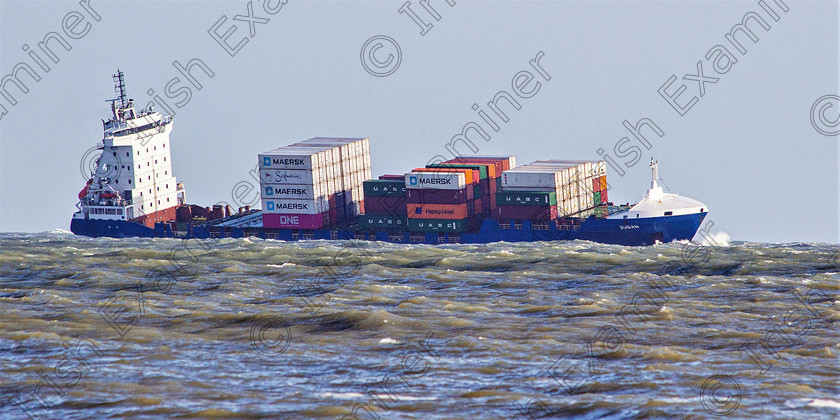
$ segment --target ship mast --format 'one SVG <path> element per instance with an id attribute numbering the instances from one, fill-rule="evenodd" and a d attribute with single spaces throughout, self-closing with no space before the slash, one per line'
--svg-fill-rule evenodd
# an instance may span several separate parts
<path id="1" fill-rule="evenodd" d="M 112 75 L 115 84 L 114 87 L 117 98 L 115 99 L 108 100 L 111 104 L 113 117 L 115 121 L 120 121 L 124 120 L 123 112 L 130 104 L 126 92 L 123 72 L 118 69 L 117 74 Z M 117 102 L 119 102 L 119 106 L 117 106 Z"/>
<path id="2" fill-rule="evenodd" d="M 657 181 L 658 177 L 658 161 L 655 161 L 652 157 L 650 165 L 652 173 L 651 189 L 654 189 L 658 187 Z"/>

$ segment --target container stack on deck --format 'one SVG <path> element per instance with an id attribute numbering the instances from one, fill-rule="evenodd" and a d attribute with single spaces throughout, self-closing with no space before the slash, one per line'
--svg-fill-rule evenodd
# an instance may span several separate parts
<path id="1" fill-rule="evenodd" d="M 493 213 L 493 217 L 502 220 L 529 220 L 542 222 L 555 220 L 559 217 L 575 216 L 606 202 L 606 194 L 602 197 L 600 193 L 601 178 L 606 185 L 605 172 L 605 162 L 548 160 L 550 161 L 538 161 L 503 172 L 501 180 L 501 190 L 497 195 L 497 208 Z M 597 195 L 593 189 L 597 182 L 599 191 Z"/>
<path id="2" fill-rule="evenodd" d="M 384 229 L 391 230 L 395 229 L 402 230 L 407 226 L 406 188 L 404 175 L 383 175 L 377 180 L 366 180 L 363 186 L 365 198 L 365 212 L 357 218 L 360 228 L 367 230 Z"/>
<path id="3" fill-rule="evenodd" d="M 575 177 L 572 181 L 576 181 L 577 185 L 578 199 L 580 211 L 586 210 L 608 203 L 606 173 L 606 161 L 579 161 L 557 160 L 534 161 L 531 165 L 537 165 L 563 167 L 576 166 Z M 567 190 L 574 191 L 571 187 Z M 573 197 L 569 195 L 569 200 Z"/>
<path id="4" fill-rule="evenodd" d="M 415 232 L 435 232 L 458 233 L 471 229 L 470 207 L 475 211 L 474 191 L 473 170 L 469 169 L 443 168 L 419 168 L 405 174 L 407 201 L 408 230 Z"/>
<path id="5" fill-rule="evenodd" d="M 260 181 L 263 216 L 263 226 L 269 228 L 318 229 L 326 226 L 345 223 L 356 220 L 356 216 L 364 212 L 363 182 L 371 177 L 369 140 L 365 138 L 313 138 L 306 141 L 259 154 Z"/>

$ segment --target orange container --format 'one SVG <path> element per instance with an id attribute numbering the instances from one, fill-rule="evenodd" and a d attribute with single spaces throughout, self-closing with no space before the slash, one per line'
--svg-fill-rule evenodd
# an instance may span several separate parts
<path id="1" fill-rule="evenodd" d="M 480 174 L 478 170 L 471 169 L 467 168 L 415 168 L 412 172 L 433 172 L 441 173 L 452 172 L 465 173 L 465 183 L 468 185 L 476 185 L 480 179 Z"/>
<path id="2" fill-rule="evenodd" d="M 606 176 L 602 176 L 599 178 L 600 184 L 600 190 L 603 191 L 607 190 L 607 185 Z"/>
<path id="3" fill-rule="evenodd" d="M 466 203 L 457 205 L 447 204 L 423 204 L 409 203 L 407 206 L 408 218 L 427 219 L 443 219 L 460 220 L 468 217 L 468 209 Z"/>

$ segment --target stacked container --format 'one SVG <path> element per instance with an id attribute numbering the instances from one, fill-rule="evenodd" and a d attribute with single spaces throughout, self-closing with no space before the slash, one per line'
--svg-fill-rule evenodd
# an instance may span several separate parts
<path id="1" fill-rule="evenodd" d="M 259 161 L 264 226 L 271 228 L 315 229 L 355 219 L 364 209 L 363 181 L 369 178 L 371 173 L 370 164 L 369 140 L 365 138 L 315 138 L 260 154 Z"/>
<path id="2" fill-rule="evenodd" d="M 567 161 L 551 160 L 536 162 L 504 171 L 501 178 L 501 190 L 497 195 L 497 208 L 493 213 L 494 217 L 501 220 L 517 219 L 522 220 L 549 221 L 560 217 L 571 216 L 600 205 L 606 197 L 601 195 L 600 182 L 602 176 L 606 185 L 606 165 L 604 161 Z M 597 182 L 599 190 L 597 194 L 593 187 Z"/>
<path id="3" fill-rule="evenodd" d="M 407 225 L 405 175 L 383 175 L 377 180 L 368 180 L 364 182 L 363 187 L 365 199 L 365 208 L 364 214 L 358 216 L 359 227 L 365 230 L 388 229 L 405 229 Z"/>
<path id="4" fill-rule="evenodd" d="M 474 216 L 475 208 L 474 194 L 477 183 L 473 179 L 473 175 L 479 172 L 472 169 L 462 168 L 419 168 L 405 175 L 405 180 L 407 203 L 406 207 L 408 220 L 408 230 L 418 232 L 439 232 L 458 233 L 471 228 L 470 217 Z"/>
<path id="5" fill-rule="evenodd" d="M 535 161 L 531 165 L 545 165 L 566 166 L 575 165 L 577 169 L 576 174 L 577 188 L 580 211 L 587 210 L 608 202 L 606 172 L 606 161 L 580 161 L 558 160 Z"/>
<path id="6" fill-rule="evenodd" d="M 509 156 L 489 157 L 467 156 L 464 156 L 444 162 L 442 165 L 449 165 L 458 167 L 477 168 L 481 171 L 480 188 L 476 190 L 475 196 L 481 200 L 482 204 L 482 214 L 489 216 L 494 212 L 496 207 L 496 195 L 499 188 L 500 177 L 503 171 L 515 166 L 515 156 Z"/>

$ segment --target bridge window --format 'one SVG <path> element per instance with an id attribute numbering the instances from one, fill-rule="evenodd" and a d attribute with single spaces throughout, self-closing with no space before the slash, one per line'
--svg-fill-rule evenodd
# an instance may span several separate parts
<path id="1" fill-rule="evenodd" d="M 128 182 L 128 184 L 131 184 L 131 179 L 129 179 Z"/>
<path id="2" fill-rule="evenodd" d="M 129 152 L 126 152 L 126 156 L 128 157 L 130 155 Z"/>
<path id="3" fill-rule="evenodd" d="M 666 216 L 668 216 L 673 215 L 673 211 L 667 211 L 663 214 Z"/>

